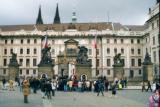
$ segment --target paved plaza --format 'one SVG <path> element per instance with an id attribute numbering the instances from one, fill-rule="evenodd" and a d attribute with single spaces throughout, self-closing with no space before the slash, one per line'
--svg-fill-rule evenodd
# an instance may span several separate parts
<path id="1" fill-rule="evenodd" d="M 79 93 L 77 92 L 56 92 L 56 96 L 54 98 L 53 96 L 51 100 L 45 99 L 43 99 L 42 100 L 40 91 L 39 90 L 37 94 L 33 94 L 33 93 L 29 95 L 29 102 L 28 104 L 24 104 L 23 101 L 23 94 L 17 88 L 16 91 L 0 90 L 0 107 L 146 107 L 147 105 L 148 100 L 149 96 L 153 93 L 149 92 L 143 92 L 143 93 L 139 90 L 122 90 L 118 91 L 118 93 L 116 97 L 112 97 L 111 92 L 105 93 L 105 95 L 104 97 L 100 95 L 101 96 L 96 96 L 96 93 L 90 92 Z"/>

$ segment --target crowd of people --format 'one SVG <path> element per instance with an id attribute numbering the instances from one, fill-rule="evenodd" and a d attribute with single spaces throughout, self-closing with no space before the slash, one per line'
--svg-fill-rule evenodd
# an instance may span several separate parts
<path id="1" fill-rule="evenodd" d="M 92 91 L 97 93 L 97 95 L 98 97 L 101 92 L 102 96 L 104 96 L 104 91 L 111 91 L 113 96 L 115 96 L 117 92 L 118 89 L 122 89 L 126 87 L 127 87 L 127 80 L 119 80 L 115 78 L 114 81 L 110 82 L 109 80 L 104 77 L 100 77 L 96 80 L 92 81 L 86 80 L 78 80 L 76 77 L 72 78 L 66 78 L 50 79 L 42 76 L 40 79 L 31 77 L 29 78 L 16 78 L 15 80 L 17 84 L 16 85 L 19 86 L 21 92 L 23 92 L 24 98 L 24 103 L 28 103 L 28 95 L 31 93 L 37 93 L 37 89 L 41 91 L 42 98 L 45 98 L 52 99 L 53 96 L 55 96 L 55 92 L 56 90 L 59 91 L 70 92 L 74 91 L 81 92 L 92 92 Z M 148 103 L 148 107 L 159 107 L 160 101 L 160 91 L 158 85 L 154 82 L 152 83 L 149 81 L 145 82 L 142 82 L 142 92 L 146 91 L 146 92 L 150 90 L 153 93 L 149 99 Z M 8 82 L 4 77 L 2 80 L 2 89 L 6 90 L 8 87 L 8 90 L 12 91 L 16 90 L 14 88 L 15 84 L 13 83 L 16 83 L 12 80 L 8 80 Z M 10 84 L 8 85 L 10 86 L 6 87 L 6 83 Z"/>

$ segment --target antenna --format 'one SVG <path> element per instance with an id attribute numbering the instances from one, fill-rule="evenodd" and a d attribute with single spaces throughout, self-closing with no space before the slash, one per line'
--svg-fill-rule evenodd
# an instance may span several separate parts
<path id="1" fill-rule="evenodd" d="M 107 22 L 109 23 L 110 20 L 109 11 L 107 13 Z"/>

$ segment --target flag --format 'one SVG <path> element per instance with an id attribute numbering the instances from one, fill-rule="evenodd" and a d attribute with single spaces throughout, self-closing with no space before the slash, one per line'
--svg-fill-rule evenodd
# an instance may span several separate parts
<path id="1" fill-rule="evenodd" d="M 95 35 L 95 37 L 93 47 L 96 48 L 97 48 L 97 35 Z"/>
<path id="2" fill-rule="evenodd" d="M 45 48 L 49 47 L 48 46 L 48 40 L 47 35 L 46 35 L 42 37 L 42 49 Z"/>

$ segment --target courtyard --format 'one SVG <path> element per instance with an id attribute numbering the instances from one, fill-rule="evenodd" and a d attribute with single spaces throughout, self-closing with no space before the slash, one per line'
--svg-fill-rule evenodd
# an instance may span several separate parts
<path id="1" fill-rule="evenodd" d="M 143 92 L 142 94 L 141 90 L 128 90 L 130 89 L 123 90 L 119 90 L 116 97 L 114 97 L 111 95 L 111 91 L 107 92 L 106 91 L 104 96 L 97 96 L 96 93 L 92 92 L 85 92 L 81 93 L 77 92 L 59 92 L 61 91 L 56 92 L 55 97 L 52 97 L 51 101 L 46 98 L 44 99 L 41 98 L 41 94 L 39 90 L 37 94 L 35 94 L 31 93 L 29 96 L 29 103 L 27 104 L 23 103 L 23 96 L 22 92 L 19 91 L 19 88 L 16 88 L 15 91 L 1 90 L 0 91 L 0 107 L 146 107 L 148 102 L 149 96 L 153 93 L 149 92 Z"/>

